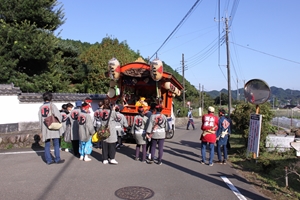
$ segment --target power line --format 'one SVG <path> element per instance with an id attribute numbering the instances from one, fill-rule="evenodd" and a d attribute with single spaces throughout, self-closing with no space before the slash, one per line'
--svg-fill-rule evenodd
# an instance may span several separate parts
<path id="1" fill-rule="evenodd" d="M 184 20 L 188 17 L 199 2 L 201 0 L 197 0 L 192 7 L 180 22 L 171 33 L 163 43 L 158 49 L 149 59 L 150 61 L 151 59 L 151 57 L 152 59 L 165 44 L 177 29 L 183 24 Z"/>
<path id="2" fill-rule="evenodd" d="M 270 54 L 262 51 L 256 50 L 252 48 L 241 45 L 233 42 L 230 42 L 233 44 L 247 49 L 257 52 L 267 55 L 273 57 L 283 60 L 294 63 L 299 64 L 300 64 L 300 62 L 295 61 L 284 58 Z"/>

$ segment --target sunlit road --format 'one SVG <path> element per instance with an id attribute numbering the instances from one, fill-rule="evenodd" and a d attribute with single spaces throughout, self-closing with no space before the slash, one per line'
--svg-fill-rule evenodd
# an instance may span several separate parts
<path id="1" fill-rule="evenodd" d="M 122 188 L 132 186 L 139 186 L 148 189 L 153 192 L 148 198 L 158 200 L 169 199 L 173 200 L 224 199 L 232 200 L 235 199 L 267 199 L 233 169 L 230 164 L 224 165 L 215 164 L 211 167 L 207 165 L 203 165 L 199 163 L 200 148 L 199 135 L 200 137 L 199 123 L 196 130 L 191 130 L 177 129 L 174 138 L 170 140 L 166 140 L 165 145 L 162 165 L 142 163 L 133 159 L 135 145 L 126 143 L 124 147 L 117 151 L 116 160 L 120 163 L 117 165 L 103 165 L 101 161 L 101 150 L 95 149 L 91 157 L 93 160 L 89 162 L 80 161 L 69 153 L 65 152 L 61 152 L 61 157 L 67 160 L 64 164 L 58 164 L 46 165 L 42 159 L 43 152 L 35 152 L 31 149 L 23 150 L 17 153 L 17 150 L 4 151 L 0 151 L 1 182 L 0 180 L 1 199 L 6 200 L 15 199 L 41 200 L 50 199 L 57 200 L 68 199 L 72 200 L 95 199 L 122 199 L 116 191 Z M 128 199 L 137 199 L 145 194 L 145 190 L 138 191 L 130 189 L 128 193 L 124 192 L 121 194 Z M 23 151 L 32 151 L 27 153 Z"/>

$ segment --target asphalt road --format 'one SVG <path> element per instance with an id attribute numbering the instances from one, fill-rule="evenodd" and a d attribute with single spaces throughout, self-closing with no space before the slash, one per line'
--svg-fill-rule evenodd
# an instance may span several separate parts
<path id="1" fill-rule="evenodd" d="M 200 144 L 199 140 L 200 132 L 199 124 L 196 124 L 196 130 L 191 130 L 177 129 L 173 139 L 165 141 L 163 160 L 163 165 L 141 163 L 134 160 L 135 148 L 134 144 L 125 143 L 125 147 L 117 150 L 116 159 L 119 163 L 118 165 L 102 165 L 101 150 L 95 149 L 91 155 L 92 161 L 88 162 L 80 161 L 70 153 L 66 152 L 61 152 L 61 157 L 67 161 L 62 164 L 58 164 L 46 165 L 43 160 L 43 152 L 30 149 L 0 151 L 0 165 L 1 169 L 0 176 L 0 198 L 3 200 L 17 200 L 21 199 L 36 200 L 70 200 L 81 200 L 85 199 L 98 200 L 136 199 L 171 200 L 228 199 L 228 200 L 241 199 L 268 199 L 258 192 L 256 188 L 248 182 L 231 167 L 230 163 L 223 165 L 214 164 L 212 167 L 200 164 Z"/>

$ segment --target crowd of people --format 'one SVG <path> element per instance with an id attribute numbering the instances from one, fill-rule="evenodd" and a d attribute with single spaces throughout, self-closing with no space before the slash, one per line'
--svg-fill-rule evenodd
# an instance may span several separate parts
<path id="1" fill-rule="evenodd" d="M 93 146 L 102 149 L 102 160 L 103 164 L 119 164 L 115 158 L 116 150 L 122 147 L 122 136 L 125 134 L 123 129 L 128 127 L 128 123 L 124 115 L 120 111 L 120 107 L 111 103 L 108 98 L 98 103 L 99 108 L 95 112 L 91 112 L 91 99 L 87 98 L 83 101 L 75 101 L 75 108 L 71 103 L 63 104 L 60 111 L 51 101 L 53 97 L 51 92 L 46 92 L 43 95 L 44 104 L 40 106 L 38 114 L 43 137 L 43 142 L 45 142 L 45 162 L 49 165 L 53 163 L 64 163 L 65 160 L 60 158 L 60 150 L 70 151 L 82 161 L 91 161 L 90 155 L 92 152 Z M 135 160 L 150 164 L 154 163 L 154 156 L 158 144 L 158 158 L 156 162 L 158 165 L 162 165 L 163 149 L 166 134 L 170 129 L 166 116 L 161 113 L 163 107 L 159 104 L 151 103 L 149 112 L 144 109 L 145 104 L 138 105 L 138 113 L 135 117 L 131 128 L 131 132 L 136 140 Z M 109 137 L 95 144 L 92 143 L 92 136 L 100 127 L 108 125 L 110 133 Z M 62 127 L 56 130 L 49 129 L 44 122 L 44 119 L 53 114 L 62 123 Z M 71 143 L 65 142 L 63 136 L 68 133 L 71 135 Z M 52 158 L 50 151 L 50 143 L 52 139 L 54 150 L 54 158 Z M 140 159 L 140 152 L 142 148 L 142 155 Z M 149 152 L 148 157 L 145 155 Z M 141 97 L 141 101 L 145 100 Z"/>

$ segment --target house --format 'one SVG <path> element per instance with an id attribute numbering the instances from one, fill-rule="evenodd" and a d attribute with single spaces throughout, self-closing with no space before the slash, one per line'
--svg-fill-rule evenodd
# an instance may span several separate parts
<path id="1" fill-rule="evenodd" d="M 0 84 L 0 95 L 1 115 L 0 124 L 0 133 L 6 133 L 18 131 L 31 130 L 39 129 L 38 116 L 38 108 L 42 105 L 43 101 L 42 97 L 42 93 L 23 93 L 19 87 L 14 87 L 13 83 L 9 84 Z M 60 110 L 62 105 L 69 102 L 74 105 L 77 100 L 83 101 L 86 97 L 90 97 L 92 100 L 92 110 L 94 111 L 98 109 L 98 105 L 99 101 L 106 98 L 106 94 L 99 94 L 77 93 L 53 93 L 53 102 Z"/>

